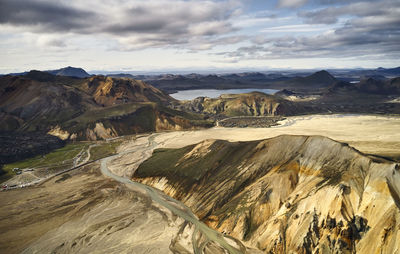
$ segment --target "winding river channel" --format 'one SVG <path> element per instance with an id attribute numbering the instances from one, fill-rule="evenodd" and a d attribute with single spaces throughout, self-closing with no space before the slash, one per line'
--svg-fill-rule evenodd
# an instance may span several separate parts
<path id="1" fill-rule="evenodd" d="M 124 184 L 130 185 L 145 191 L 152 200 L 157 203 L 166 208 L 176 215 L 193 224 L 195 227 L 192 240 L 194 253 L 199 254 L 203 253 L 203 248 L 207 242 L 212 241 L 216 242 L 230 253 L 234 254 L 245 253 L 245 248 L 243 245 L 239 250 L 228 243 L 223 235 L 217 231 L 210 228 L 202 222 L 192 213 L 190 209 L 181 202 L 170 197 L 156 189 L 138 182 L 132 181 L 126 177 L 119 176 L 110 171 L 108 167 L 109 162 L 118 157 L 125 154 L 135 152 L 131 150 L 129 151 L 125 151 L 101 160 L 101 170 L 102 174 Z M 148 145 L 144 147 L 139 146 L 146 151 L 152 151 L 158 145 L 154 140 L 157 134 L 153 134 L 148 137 Z M 200 246 L 197 246 L 195 238 L 196 234 L 198 231 L 208 238 L 206 242 Z M 141 154 L 147 154 L 151 155 L 151 153 L 143 153 Z"/>

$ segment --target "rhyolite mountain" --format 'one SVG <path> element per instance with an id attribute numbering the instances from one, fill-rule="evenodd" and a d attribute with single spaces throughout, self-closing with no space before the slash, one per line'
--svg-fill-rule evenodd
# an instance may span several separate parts
<path id="1" fill-rule="evenodd" d="M 193 128 L 197 126 L 207 126 L 207 122 L 203 120 L 202 116 L 179 111 L 168 108 L 167 105 L 176 101 L 165 93 L 141 81 L 131 79 L 115 78 L 100 76 L 94 76 L 86 78 L 75 78 L 64 76 L 57 76 L 46 72 L 32 71 L 22 76 L 13 76 L 9 75 L 0 77 L 0 118 L 2 123 L 0 131 L 26 132 L 33 131 L 47 132 L 65 139 L 87 139 L 92 140 L 142 132 L 173 129 L 180 129 Z"/>
<path id="2" fill-rule="evenodd" d="M 280 115 L 283 116 L 296 115 L 304 113 L 320 112 L 319 109 L 306 105 L 286 100 L 277 96 L 265 94 L 260 92 L 250 92 L 252 93 L 238 94 L 224 94 L 216 98 L 199 97 L 190 101 L 186 101 L 178 106 L 179 109 L 189 111 L 214 115 L 220 115 L 229 117 L 242 116 L 276 116 Z"/>
<path id="3" fill-rule="evenodd" d="M 322 136 L 293 136 L 286 135 L 260 141 L 240 142 L 231 142 L 219 140 L 207 140 L 197 144 L 177 149 L 156 149 L 152 156 L 141 164 L 134 174 L 133 179 L 160 189 L 170 196 L 183 202 L 192 209 L 202 221 L 221 232 L 241 240 L 248 246 L 258 249 L 265 253 L 397 253 L 400 245 L 400 164 L 365 155 L 344 143 L 340 143 Z"/>

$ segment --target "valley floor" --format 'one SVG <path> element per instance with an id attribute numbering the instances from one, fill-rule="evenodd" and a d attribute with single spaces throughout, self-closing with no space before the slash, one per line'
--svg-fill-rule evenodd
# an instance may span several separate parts
<path id="1" fill-rule="evenodd" d="M 395 159 L 400 159 L 400 117 L 390 116 L 360 115 L 314 115 L 290 117 L 280 122 L 281 125 L 268 128 L 225 128 L 217 127 L 203 130 L 171 132 L 158 135 L 155 140 L 163 146 L 161 147 L 176 148 L 199 142 L 206 139 L 222 139 L 232 141 L 245 141 L 265 139 L 285 134 L 292 135 L 319 135 L 328 137 L 341 142 L 345 142 L 364 153 L 388 157 Z"/>
<path id="2" fill-rule="evenodd" d="M 1 236 L 0 249 L 6 250 L 10 253 L 19 252 L 25 249 L 27 252 L 43 250 L 61 252 L 79 252 L 79 249 L 89 251 L 121 253 L 121 241 L 135 253 L 164 253 L 169 243 L 174 242 L 177 249 L 191 249 L 184 245 L 192 246 L 193 227 L 185 228 L 184 221 L 163 207 L 150 201 L 148 196 L 140 193 L 99 174 L 98 164 L 70 178 L 57 177 L 37 187 L 1 192 L 0 215 L 3 221 L 0 225 Z M 118 155 L 108 162 L 109 170 L 117 175 L 129 178 L 140 163 L 151 155 L 153 148 L 176 148 L 200 142 L 207 139 L 223 139 L 231 141 L 244 141 L 264 139 L 286 134 L 297 135 L 321 135 L 346 143 L 365 153 L 390 157 L 396 159 L 400 158 L 400 117 L 344 115 L 315 115 L 299 117 L 289 117 L 278 126 L 270 128 L 216 128 L 192 131 L 175 131 L 145 135 L 136 139 L 127 138 L 117 149 Z M 150 249 L 156 239 L 160 236 L 156 248 Z M 49 218 L 51 224 L 40 224 Z M 104 249 L 104 244 L 109 244 L 108 248 Z M 141 210 L 130 214 L 128 210 L 132 211 Z M 208 252 L 212 253 L 213 245 Z M 105 243 L 103 239 L 110 239 Z M 104 235 L 111 234 L 110 238 Z M 130 236 L 123 240 L 126 235 Z"/>

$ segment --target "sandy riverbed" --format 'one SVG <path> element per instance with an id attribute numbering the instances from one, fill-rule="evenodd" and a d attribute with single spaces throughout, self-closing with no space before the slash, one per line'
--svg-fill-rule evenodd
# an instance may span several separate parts
<path id="1" fill-rule="evenodd" d="M 290 117 L 281 122 L 280 126 L 268 128 L 227 128 L 217 127 L 203 130 L 171 132 L 163 133 L 157 136 L 155 140 L 162 147 L 176 148 L 199 142 L 206 139 L 223 139 L 231 141 L 240 141 L 264 139 L 284 134 L 299 135 L 321 135 L 326 136 L 338 141 L 345 142 L 359 150 L 366 153 L 395 157 L 400 157 L 400 117 L 373 116 L 371 115 L 311 115 L 313 116 Z"/>

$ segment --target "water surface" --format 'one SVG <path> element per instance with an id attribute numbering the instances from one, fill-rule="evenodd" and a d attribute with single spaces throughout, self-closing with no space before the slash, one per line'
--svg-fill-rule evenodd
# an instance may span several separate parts
<path id="1" fill-rule="evenodd" d="M 216 98 L 220 96 L 222 94 L 232 94 L 249 93 L 255 91 L 262 92 L 268 94 L 273 94 L 280 90 L 272 89 L 263 89 L 251 88 L 249 89 L 227 89 L 223 90 L 211 89 L 205 89 L 187 90 L 179 91 L 169 95 L 178 100 L 190 100 L 194 99 L 198 97 L 205 97 Z"/>

